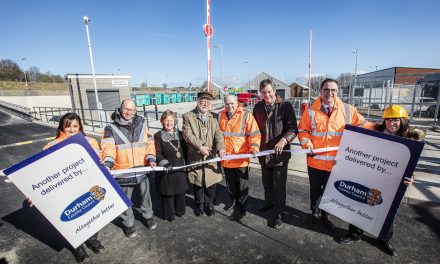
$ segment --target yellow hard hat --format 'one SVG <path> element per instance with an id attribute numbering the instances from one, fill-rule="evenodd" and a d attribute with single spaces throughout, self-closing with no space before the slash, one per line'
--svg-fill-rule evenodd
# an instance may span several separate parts
<path id="1" fill-rule="evenodd" d="M 406 110 L 402 106 L 398 105 L 390 105 L 389 107 L 384 110 L 382 118 L 386 119 L 387 118 L 403 118 L 407 119 L 408 118 L 408 114 Z"/>

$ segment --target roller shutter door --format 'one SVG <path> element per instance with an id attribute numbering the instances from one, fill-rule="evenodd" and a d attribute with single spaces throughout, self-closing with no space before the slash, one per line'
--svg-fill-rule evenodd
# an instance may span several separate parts
<path id="1" fill-rule="evenodd" d="M 118 107 L 119 107 L 121 101 L 120 98 L 119 94 L 119 90 L 111 89 L 107 89 L 105 90 L 98 90 L 98 96 L 103 108 L 103 110 L 113 110 Z M 96 109 L 96 105 L 95 94 L 94 90 L 90 89 L 86 90 L 87 95 L 87 99 L 89 104 L 89 108 L 92 109 Z"/>

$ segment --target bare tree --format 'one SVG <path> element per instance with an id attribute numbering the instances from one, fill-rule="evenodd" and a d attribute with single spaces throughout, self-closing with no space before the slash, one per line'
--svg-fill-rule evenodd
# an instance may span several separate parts
<path id="1" fill-rule="evenodd" d="M 344 89 L 350 86 L 350 85 L 352 81 L 354 76 L 353 73 L 342 73 L 337 77 L 337 81 L 338 81 L 341 88 Z"/>
<path id="2" fill-rule="evenodd" d="M 322 81 L 327 77 L 323 75 L 319 75 L 311 77 L 311 87 L 310 87 L 312 94 L 311 92 L 311 96 L 318 96 L 319 94 L 320 86 L 322 82 Z"/>
<path id="3" fill-rule="evenodd" d="M 0 60 L 0 80 L 5 81 L 18 81 L 22 79 L 23 77 L 23 72 L 16 62 L 13 61 L 9 59 L 2 59 L 4 60 Z"/>

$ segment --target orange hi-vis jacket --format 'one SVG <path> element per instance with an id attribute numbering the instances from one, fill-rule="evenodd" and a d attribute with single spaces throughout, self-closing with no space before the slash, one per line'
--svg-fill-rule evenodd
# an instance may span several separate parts
<path id="1" fill-rule="evenodd" d="M 222 111 L 220 115 L 220 121 L 219 126 L 224 135 L 225 146 L 227 154 L 248 154 L 254 151 L 259 152 L 261 138 L 261 134 L 258 126 L 252 114 L 248 112 L 239 105 L 235 113 L 229 121 L 228 119 L 226 110 Z M 249 158 L 243 158 L 245 159 L 227 160 L 222 161 L 222 166 L 226 168 L 232 168 L 247 167 L 249 164 Z"/>
<path id="2" fill-rule="evenodd" d="M 52 141 L 46 144 L 43 148 L 43 150 L 44 150 L 57 144 L 70 137 L 68 133 L 61 132 L 60 136 Z M 86 139 L 101 160 L 101 151 L 98 143 L 97 140 L 91 137 L 85 136 Z"/>
<path id="3" fill-rule="evenodd" d="M 113 170 L 146 166 L 150 162 L 155 161 L 155 148 L 153 139 L 148 138 L 149 133 L 147 124 L 143 117 L 136 115 L 129 124 L 123 125 L 119 114 L 113 122 L 105 127 L 101 142 L 103 162 Z M 118 179 L 118 184 L 135 184 L 140 182 L 145 178 L 145 173 L 131 173 L 123 175 L 127 177 Z"/>
<path id="4" fill-rule="evenodd" d="M 346 124 L 357 126 L 364 126 L 367 122 L 362 115 L 360 115 L 354 107 L 342 102 L 339 98 L 335 98 L 333 109 L 330 118 L 323 108 L 321 98 L 319 98 L 304 112 L 300 120 L 298 137 L 302 148 L 307 148 L 307 143 L 311 142 L 313 145 L 313 149 L 316 149 L 330 147 L 339 147 L 344 128 Z M 315 156 L 307 155 L 307 165 L 313 168 L 326 171 L 331 171 L 333 167 L 337 151 L 331 151 L 316 154 Z"/>

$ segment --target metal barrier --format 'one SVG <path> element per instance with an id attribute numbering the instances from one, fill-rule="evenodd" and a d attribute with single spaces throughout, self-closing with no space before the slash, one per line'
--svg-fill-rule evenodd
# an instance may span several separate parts
<path id="1" fill-rule="evenodd" d="M 4 101 L 0 100 L 0 108 L 4 110 L 21 118 L 28 120 L 32 120 L 32 112 L 31 114 L 30 108 Z"/>
<path id="2" fill-rule="evenodd" d="M 340 83 L 340 87 L 338 95 L 343 101 L 356 107 L 360 113 L 370 121 L 375 121 L 380 120 L 384 109 L 392 104 L 397 104 L 403 106 L 407 111 L 412 125 L 437 128 L 439 122 L 440 112 L 440 73 L 429 72 L 423 73 L 407 73 L 403 74 L 393 72 L 393 68 L 361 75 L 358 75 L 356 79 L 346 83 Z M 298 120 L 300 119 L 303 100 L 308 98 L 291 98 L 286 100 L 292 104 Z M 319 96 L 319 89 L 312 89 L 312 98 Z M 253 105 L 249 104 L 246 108 L 252 112 Z M 407 69 L 402 70 L 409 71 Z"/>
<path id="3" fill-rule="evenodd" d="M 417 69 L 401 69 L 397 68 L 395 73 L 393 68 L 383 70 L 360 75 L 350 83 L 341 83 L 339 96 L 346 102 L 351 104 L 358 108 L 358 111 L 370 120 L 380 119 L 385 108 L 392 104 L 397 104 L 402 106 L 407 110 L 411 124 L 429 126 L 436 128 L 438 124 L 440 96 L 439 88 L 440 84 L 440 75 L 434 72 L 418 73 L 410 73 L 409 71 L 417 72 Z"/>
<path id="4" fill-rule="evenodd" d="M 111 116 L 115 110 L 101 110 L 101 116 L 98 109 L 77 109 L 66 108 L 48 107 L 34 107 L 33 118 L 46 123 L 57 124 L 60 120 L 63 115 L 67 113 L 74 112 L 78 114 L 81 117 L 85 130 L 94 132 L 101 133 L 103 128 L 108 124 L 112 122 Z M 150 126 L 150 121 L 155 120 L 159 120 L 159 114 L 164 113 L 161 111 L 157 111 L 157 106 L 155 107 L 155 111 L 149 111 L 145 110 L 145 105 L 143 105 L 143 109 L 137 112 L 137 114 L 144 117 L 146 121 L 149 128 L 160 129 L 163 127 L 158 127 Z M 100 116 L 104 117 L 104 120 L 100 120 Z"/>

